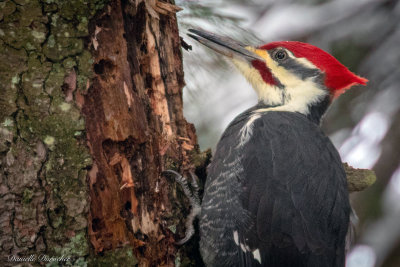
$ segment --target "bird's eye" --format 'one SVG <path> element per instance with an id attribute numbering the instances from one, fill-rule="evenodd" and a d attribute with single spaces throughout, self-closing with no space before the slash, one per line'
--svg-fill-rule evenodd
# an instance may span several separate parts
<path id="1" fill-rule="evenodd" d="M 276 60 L 282 61 L 282 60 L 286 59 L 287 55 L 286 51 L 282 50 L 278 50 L 275 54 L 274 56 Z"/>

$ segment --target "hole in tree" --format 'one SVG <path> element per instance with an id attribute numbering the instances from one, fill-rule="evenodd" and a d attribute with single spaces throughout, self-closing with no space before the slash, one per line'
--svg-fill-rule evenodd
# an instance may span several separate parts
<path id="1" fill-rule="evenodd" d="M 58 207 L 54 209 L 55 214 L 57 214 L 58 215 L 61 211 L 62 210 Z"/>
<path id="2" fill-rule="evenodd" d="M 104 65 L 99 63 L 98 63 L 94 65 L 94 70 L 96 74 L 100 74 L 100 75 L 104 73 Z"/>
<path id="3" fill-rule="evenodd" d="M 145 77 L 145 84 L 146 88 L 152 88 L 152 84 L 153 78 L 151 74 L 147 73 Z"/>
<path id="4" fill-rule="evenodd" d="M 95 233 L 96 232 L 102 229 L 104 225 L 103 224 L 102 220 L 98 218 L 94 218 L 92 221 L 92 229 Z"/>
<path id="5" fill-rule="evenodd" d="M 146 53 L 147 53 L 147 49 L 145 44 L 143 44 L 145 43 L 141 44 L 140 49 L 141 52 Z"/>
<path id="6" fill-rule="evenodd" d="M 112 70 L 114 67 L 113 63 L 109 60 L 102 59 L 97 63 L 94 65 L 94 69 L 95 73 L 101 75 Z"/>
<path id="7" fill-rule="evenodd" d="M 125 210 L 129 210 L 130 211 L 132 206 L 130 201 L 127 201 L 124 206 Z"/>

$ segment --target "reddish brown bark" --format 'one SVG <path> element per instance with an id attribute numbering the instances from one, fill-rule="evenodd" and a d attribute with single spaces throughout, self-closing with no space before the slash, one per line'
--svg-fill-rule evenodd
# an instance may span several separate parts
<path id="1" fill-rule="evenodd" d="M 169 187 L 165 178 L 160 176 L 162 170 L 174 167 L 182 171 L 193 168 L 189 163 L 189 152 L 195 147 L 196 139 L 193 126 L 184 119 L 182 111 L 182 88 L 184 84 L 179 35 L 173 5 L 154 1 L 113 1 L 107 9 L 95 19 L 95 23 L 90 27 L 95 74 L 83 98 L 82 111 L 85 115 L 88 143 L 94 162 L 88 177 L 90 192 L 89 237 L 96 253 L 131 244 L 141 265 L 173 265 L 176 250 L 171 233 L 167 229 L 168 223 L 163 217 L 172 210 L 168 195 Z"/>

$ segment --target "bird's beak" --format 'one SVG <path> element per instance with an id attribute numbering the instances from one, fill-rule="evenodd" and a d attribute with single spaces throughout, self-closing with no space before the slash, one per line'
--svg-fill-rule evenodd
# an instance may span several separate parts
<path id="1" fill-rule="evenodd" d="M 213 33 L 202 30 L 189 29 L 189 34 L 187 35 L 206 46 L 221 54 L 231 58 L 241 58 L 250 61 L 256 60 L 260 60 L 265 61 L 261 57 L 247 49 L 251 47 L 244 45 L 228 37 L 224 36 L 219 36 Z"/>

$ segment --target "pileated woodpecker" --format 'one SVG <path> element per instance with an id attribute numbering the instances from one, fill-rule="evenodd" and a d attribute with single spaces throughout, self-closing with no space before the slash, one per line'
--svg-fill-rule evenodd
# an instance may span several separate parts
<path id="1" fill-rule="evenodd" d="M 201 208 L 200 223 L 200 250 L 206 266 L 261 266 L 280 267 L 301 266 L 314 267 L 345 266 L 345 240 L 349 225 L 350 208 L 346 176 L 339 154 L 331 142 L 319 127 L 321 118 L 333 100 L 350 87 L 357 84 L 365 85 L 367 81 L 351 72 L 330 54 L 310 44 L 292 41 L 274 42 L 258 47 L 246 46 L 229 38 L 198 30 L 191 29 L 189 36 L 212 49 L 230 58 L 233 63 L 252 85 L 258 95 L 258 104 L 237 116 L 223 133 L 209 167 Z"/>

